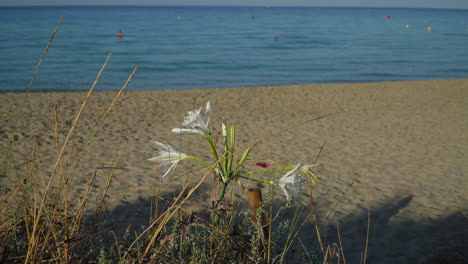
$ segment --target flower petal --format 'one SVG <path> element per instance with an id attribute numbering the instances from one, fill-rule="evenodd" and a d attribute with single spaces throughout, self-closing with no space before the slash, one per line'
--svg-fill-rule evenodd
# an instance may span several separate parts
<path id="1" fill-rule="evenodd" d="M 192 129 L 177 128 L 173 128 L 172 131 L 174 133 L 179 135 L 186 134 L 200 134 L 200 132 L 198 130 Z"/>
<path id="2" fill-rule="evenodd" d="M 208 126 L 210 117 L 211 109 L 211 105 L 209 101 L 208 100 L 206 107 L 205 106 L 204 120 L 206 127 Z"/>
<path id="3" fill-rule="evenodd" d="M 289 194 L 288 193 L 285 187 L 286 186 L 281 185 L 280 186 L 284 192 L 285 196 L 286 196 L 286 200 L 290 200 Z"/>
<path id="4" fill-rule="evenodd" d="M 146 159 L 149 161 L 160 161 L 160 157 L 152 157 L 154 158 Z"/>
<path id="5" fill-rule="evenodd" d="M 302 187 L 306 181 L 300 175 L 300 171 L 302 167 L 302 166 L 299 162 L 293 169 L 289 171 L 279 180 L 279 184 L 278 184 L 283 190 L 287 199 L 288 200 L 293 199 L 289 197 L 288 189 L 294 189 L 296 193 L 299 193 Z"/>
<path id="6" fill-rule="evenodd" d="M 155 140 L 152 140 L 151 142 L 156 145 L 163 149 L 168 151 L 169 150 L 168 145 L 169 144 L 166 144 L 159 142 Z"/>
<path id="7" fill-rule="evenodd" d="M 174 171 L 176 167 L 178 162 L 189 157 L 185 154 L 171 146 L 172 145 L 162 143 L 152 139 L 152 143 L 159 147 L 159 156 L 148 159 L 150 161 L 155 161 L 159 162 L 164 172 L 164 174 L 161 179 L 161 183 Z"/>
<path id="8" fill-rule="evenodd" d="M 207 127 L 209 121 L 209 117 L 211 112 L 211 106 L 209 101 L 205 108 L 205 112 L 203 116 L 200 114 L 202 108 L 197 109 L 194 111 L 190 111 L 186 113 L 185 119 L 182 123 L 182 126 L 187 126 L 192 128 L 190 129 L 173 129 L 172 132 L 179 134 L 194 134 L 196 133 L 205 136 L 209 134 L 209 131 Z"/>
<path id="9" fill-rule="evenodd" d="M 176 162 L 172 164 L 166 171 L 162 177 L 160 181 L 161 184 L 165 181 L 168 176 L 174 171 L 177 165 L 177 162 Z"/>

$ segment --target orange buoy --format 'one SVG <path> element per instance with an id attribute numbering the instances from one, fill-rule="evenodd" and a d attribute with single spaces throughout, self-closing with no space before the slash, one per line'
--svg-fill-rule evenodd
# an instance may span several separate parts
<path id="1" fill-rule="evenodd" d="M 118 37 L 121 38 L 123 37 L 123 32 L 120 30 L 117 34 Z"/>

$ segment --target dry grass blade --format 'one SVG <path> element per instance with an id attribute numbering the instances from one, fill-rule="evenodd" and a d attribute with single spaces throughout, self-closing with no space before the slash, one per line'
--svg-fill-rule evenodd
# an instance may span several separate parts
<path id="1" fill-rule="evenodd" d="M 332 244 L 334 245 L 328 246 L 325 252 L 323 264 L 333 264 L 335 256 L 336 257 L 338 257 L 337 262 L 335 263 L 340 263 L 339 254 L 339 248 L 335 245 L 337 244 Z"/>
<path id="2" fill-rule="evenodd" d="M 80 204 L 81 204 L 78 208 L 76 215 L 75 213 L 75 218 L 77 222 L 75 224 L 72 228 L 70 232 L 72 235 L 76 233 L 79 226 L 81 226 L 82 218 L 84 211 L 85 206 L 89 198 L 89 194 L 92 186 L 94 182 L 97 175 L 97 170 L 95 170 L 88 184 L 85 194 L 84 194 Z"/>
<path id="3" fill-rule="evenodd" d="M 124 152 L 128 144 L 128 140 L 125 140 L 124 145 L 123 143 L 122 149 L 118 152 L 119 154 L 119 156 L 116 160 L 110 172 L 101 198 L 97 208 L 95 217 L 97 218 L 100 214 L 101 209 L 103 205 L 109 189 L 116 170 L 115 168 L 119 165 L 117 164 L 120 163 L 122 157 L 121 156 Z"/>
<path id="4" fill-rule="evenodd" d="M 63 19 L 63 16 L 61 16 L 58 22 L 56 27 L 48 41 L 44 50 L 37 65 L 34 73 L 30 81 L 23 100 L 19 108 L 13 127 L 13 132 L 16 132 L 19 122 L 22 118 L 25 105 L 29 96 L 29 93 L 33 85 L 38 73 L 44 59 L 54 38 L 60 27 L 60 25 Z M 12 140 L 13 139 L 9 138 L 2 162 L 1 161 L 0 175 L 6 175 L 8 169 L 7 160 L 10 155 Z"/>
<path id="5" fill-rule="evenodd" d="M 363 264 L 366 264 L 367 257 L 368 251 L 369 234 L 370 232 L 370 205 L 369 203 L 368 212 L 368 219 L 366 235 L 365 249 L 364 254 Z"/>
<path id="6" fill-rule="evenodd" d="M 97 84 L 112 54 L 109 54 L 106 60 L 100 70 L 95 80 L 82 104 L 75 118 L 58 155 L 54 166 L 48 183 L 44 191 L 45 195 L 42 199 L 33 224 L 31 235 L 28 239 L 28 249 L 25 262 L 29 262 L 34 254 L 39 239 L 38 235 L 41 228 L 39 228 L 39 221 L 43 212 L 46 202 L 49 196 L 48 194 L 50 187 L 52 183 L 58 167 L 62 160 L 61 159 L 70 138 L 74 130 L 84 108 L 89 98 Z"/>
<path id="7" fill-rule="evenodd" d="M 87 149 L 94 138 L 96 134 L 101 128 L 106 119 L 118 100 L 121 96 L 124 91 L 128 86 L 130 82 L 133 78 L 135 74 L 139 67 L 135 67 L 125 83 L 113 99 L 113 100 L 109 106 L 99 117 L 94 124 L 90 129 L 86 137 L 85 142 L 82 147 L 82 151 L 74 158 L 73 163 L 69 172 L 69 177 L 73 177 L 77 166 L 80 163 L 81 159 L 87 151 Z M 114 170 L 115 166 L 112 169 Z"/>
<path id="8" fill-rule="evenodd" d="M 300 226 L 297 229 L 293 236 L 294 229 L 296 229 L 297 224 L 299 220 L 299 218 L 305 207 L 300 205 L 296 208 L 292 221 L 292 222 L 288 236 L 287 240 L 286 241 L 285 246 L 282 252 L 281 253 L 281 258 L 279 263 L 283 263 L 285 259 L 287 253 L 291 247 L 293 243 L 297 237 L 300 231 L 305 224 L 309 219 L 310 214 L 306 216 Z"/>
<path id="9" fill-rule="evenodd" d="M 356 181 L 357 181 L 360 176 L 360 174 L 356 174 L 356 178 L 355 176 L 353 179 L 341 196 L 330 211 L 329 212 L 325 218 L 325 223 L 328 223 L 328 221 L 331 216 L 335 211 L 339 204 L 341 204 L 342 201 L 345 197 L 348 192 L 352 187 Z"/>
<path id="10" fill-rule="evenodd" d="M 327 114 L 311 119 L 305 121 L 285 128 L 277 132 L 270 135 L 264 137 L 256 141 L 249 146 L 249 147 L 253 147 L 252 148 L 262 142 L 267 140 L 271 138 L 279 135 L 294 128 L 296 128 L 304 125 L 310 122 L 316 121 L 333 115 L 338 113 L 329 113 L 331 114 Z"/>
<path id="11" fill-rule="evenodd" d="M 60 27 L 60 25 L 63 19 L 63 16 L 61 16 L 54 31 L 49 40 L 44 51 L 40 58 L 39 62 L 36 68 L 31 80 L 30 81 L 27 92 L 28 93 L 32 87 L 34 82 L 36 78 L 41 65 L 44 58 L 47 53 L 53 40 Z"/>
<path id="12" fill-rule="evenodd" d="M 341 234 L 338 223 L 336 226 L 337 227 L 337 231 L 339 243 L 340 252 L 343 259 L 343 264 L 346 264 L 346 261 L 344 251 L 343 244 L 342 246 Z"/>
<path id="13" fill-rule="evenodd" d="M 212 165 L 212 168 L 206 168 L 201 171 L 207 171 L 202 177 L 198 183 L 193 187 L 190 190 L 179 205 L 177 205 L 177 203 L 184 195 L 186 189 L 188 185 L 186 185 L 179 195 L 175 200 L 171 206 L 167 211 L 167 212 L 172 211 L 171 213 L 166 215 L 153 234 L 142 255 L 140 261 L 143 261 L 143 259 L 147 254 L 151 246 L 161 231 L 162 229 L 170 219 L 177 211 L 177 209 L 181 208 L 181 205 L 190 198 L 193 193 L 198 189 L 205 180 L 207 176 L 211 174 L 213 169 L 213 168 L 218 165 L 216 163 Z"/>
<path id="14" fill-rule="evenodd" d="M 314 199 L 312 182 L 310 180 L 309 182 L 310 202 L 310 204 L 312 219 L 314 223 L 316 234 L 322 253 L 322 256 L 325 252 L 323 251 L 325 250 L 321 236 L 317 218 L 316 216 L 315 203 Z M 314 164 L 317 164 L 317 162 L 324 148 L 325 144 L 326 143 L 323 143 L 315 159 Z"/>
<path id="15" fill-rule="evenodd" d="M 58 106 L 56 103 L 54 106 L 54 139 L 55 147 L 57 151 L 57 156 L 59 152 L 58 129 L 59 120 L 58 117 Z"/>
<path id="16" fill-rule="evenodd" d="M 139 261 L 143 262 L 146 255 L 148 251 L 163 228 L 177 211 L 181 210 L 188 214 L 191 213 L 184 208 L 182 206 L 201 185 L 205 181 L 206 177 L 212 173 L 214 167 L 218 164 L 216 163 L 210 167 L 202 169 L 198 173 L 194 173 L 192 179 L 199 175 L 203 175 L 196 185 L 187 192 L 188 183 L 187 183 L 181 191 L 179 195 L 174 201 L 170 201 L 158 195 L 116 177 L 112 178 L 115 180 L 130 187 L 143 192 L 162 201 L 170 204 L 170 207 L 155 220 L 142 232 L 141 232 L 129 246 L 128 248 L 133 248 L 143 236 L 151 230 L 158 224 L 158 226 L 150 237 L 149 241 L 145 243 L 145 251 L 141 257 Z M 226 232 L 213 225 L 210 224 L 203 219 L 196 215 L 192 215 L 197 219 L 206 224 L 224 236 L 227 236 Z M 127 250 L 123 257 L 124 259 L 129 255 Z M 178 201 L 182 199 L 183 196 L 184 198 L 178 205 Z"/>
<path id="17" fill-rule="evenodd" d="M 54 168 L 51 178 L 53 177 L 54 173 L 58 166 L 60 162 L 71 135 L 75 128 L 78 120 L 79 120 L 82 112 L 87 103 L 88 100 L 94 90 L 94 89 L 98 83 L 103 72 L 107 65 L 107 64 L 111 57 L 112 53 L 110 53 L 106 59 L 97 76 L 86 96 L 75 118 L 72 123 L 72 125 L 65 139 L 61 149 L 58 155 Z"/>

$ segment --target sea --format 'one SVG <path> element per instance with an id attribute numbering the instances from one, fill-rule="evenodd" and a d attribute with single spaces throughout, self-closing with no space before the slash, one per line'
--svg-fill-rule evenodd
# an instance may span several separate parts
<path id="1" fill-rule="evenodd" d="M 61 16 L 63 20 L 43 61 L 32 87 L 32 91 L 82 91 L 90 88 L 107 56 L 113 54 L 95 90 L 113 91 L 121 88 L 136 65 L 139 68 L 128 89 L 133 90 L 151 90 L 284 85 L 441 79 L 468 78 L 468 10 L 383 8 L 291 7 L 262 6 L 258 7 L 163 6 L 64 6 L 58 7 L 0 7 L 0 91 L 24 91 L 28 86 L 44 50 Z"/>

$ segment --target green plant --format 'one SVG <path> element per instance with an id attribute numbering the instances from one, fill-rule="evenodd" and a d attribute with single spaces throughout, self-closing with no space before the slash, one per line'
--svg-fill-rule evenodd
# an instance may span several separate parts
<path id="1" fill-rule="evenodd" d="M 287 200 L 292 200 L 301 190 L 306 181 L 302 176 L 304 174 L 309 177 L 306 179 L 314 183 L 319 179 L 310 171 L 315 165 L 303 165 L 299 163 L 296 165 L 287 165 L 270 170 L 260 171 L 252 171 L 244 170 L 243 166 L 248 157 L 251 150 L 256 144 L 248 147 L 244 150 L 242 155 L 236 161 L 236 155 L 238 152 L 236 145 L 236 129 L 235 125 L 231 125 L 228 135 L 227 125 L 225 120 L 221 121 L 222 141 L 222 151 L 217 150 L 215 137 L 209 128 L 209 124 L 211 111 L 211 103 L 207 102 L 203 116 L 200 108 L 196 110 L 187 112 L 185 119 L 182 123 L 182 127 L 190 127 L 188 128 L 175 128 L 171 131 L 177 135 L 196 134 L 200 136 L 205 140 L 207 144 L 213 159 L 211 163 L 205 161 L 195 156 L 186 154 L 169 145 L 153 140 L 152 143 L 156 145 L 159 150 L 159 156 L 151 158 L 148 161 L 156 161 L 160 163 L 164 171 L 161 181 L 162 184 L 175 170 L 178 163 L 185 159 L 191 159 L 200 163 L 205 167 L 214 171 L 221 186 L 221 189 L 217 198 L 215 209 L 224 198 L 229 184 L 240 179 L 260 183 L 276 185 L 282 188 Z M 290 170 L 278 180 L 269 180 L 254 178 L 260 175 L 264 175 L 279 172 L 286 170 Z M 213 217 L 216 225 L 219 221 L 219 217 L 217 214 Z"/>

